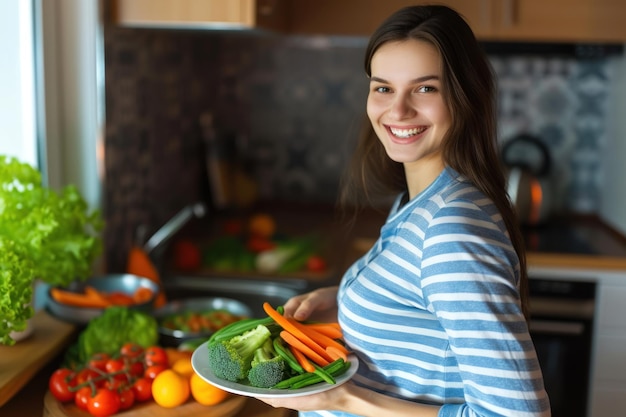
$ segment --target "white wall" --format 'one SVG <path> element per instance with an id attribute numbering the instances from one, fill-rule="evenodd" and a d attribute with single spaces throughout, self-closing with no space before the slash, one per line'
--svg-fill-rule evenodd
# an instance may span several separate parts
<path id="1" fill-rule="evenodd" d="M 3 0 L 0 4 L 0 50 L 2 54 L 0 61 L 0 154 L 13 156 L 34 166 L 38 166 L 37 155 L 35 113 L 35 95 L 34 88 L 35 84 L 34 61 L 32 7 L 32 2 L 20 0 Z"/>
<path id="2" fill-rule="evenodd" d="M 613 66 L 613 77 L 609 108 L 607 131 L 608 142 L 604 147 L 603 163 L 604 171 L 604 182 L 605 186 L 602 192 L 602 200 L 600 208 L 600 214 L 604 220 L 622 233 L 626 234 L 626 57 L 616 57 Z"/>

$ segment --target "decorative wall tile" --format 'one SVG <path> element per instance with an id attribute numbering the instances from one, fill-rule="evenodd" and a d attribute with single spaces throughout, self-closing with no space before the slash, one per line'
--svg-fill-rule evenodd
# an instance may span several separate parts
<path id="1" fill-rule="evenodd" d="M 108 225 L 106 238 L 110 267 L 115 270 L 123 269 L 125 249 L 129 247 L 138 224 L 145 224 L 150 233 L 185 205 L 206 197 L 207 185 L 202 131 L 199 122 L 201 114 L 212 113 L 219 133 L 237 142 L 241 159 L 255 179 L 262 198 L 334 203 L 340 178 L 348 161 L 365 113 L 367 80 L 362 67 L 366 38 L 289 37 L 253 32 L 166 31 L 107 27 L 105 33 L 106 98 L 105 215 Z M 603 59 L 589 60 L 527 56 L 491 57 L 499 82 L 500 139 L 503 143 L 519 133 L 531 133 L 542 138 L 551 150 L 555 163 L 553 171 L 558 207 L 587 212 L 595 212 L 601 193 L 599 155 L 604 142 L 607 92 L 611 82 L 609 61 Z"/>

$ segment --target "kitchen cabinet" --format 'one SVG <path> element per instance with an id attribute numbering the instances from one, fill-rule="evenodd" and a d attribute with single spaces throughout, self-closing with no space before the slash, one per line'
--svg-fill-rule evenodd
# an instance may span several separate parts
<path id="1" fill-rule="evenodd" d="M 289 34 L 367 36 L 387 17 L 396 10 L 407 5 L 433 3 L 427 0 L 231 0 L 112 0 L 112 20 L 122 26 L 140 26 L 184 28 L 210 28 L 219 26 L 269 29 Z M 448 5 L 461 13 L 467 20 L 479 39 L 489 41 L 583 42 L 626 42 L 626 26 L 621 22 L 626 14 L 626 3 L 619 0 L 444 0 L 439 3 Z"/>
<path id="2" fill-rule="evenodd" d="M 283 30 L 285 22 L 285 13 L 284 0 L 140 0 L 111 0 L 111 18 L 113 22 L 121 26 L 142 27 L 203 28 L 207 29 L 214 28 L 261 28 Z"/>
<path id="3" fill-rule="evenodd" d="M 626 14 L 626 2 L 614 0 L 444 0 L 440 2 L 454 8 L 466 18 L 478 38 L 482 40 L 500 41 L 591 42 L 626 42 L 626 26 L 621 22 Z M 375 0 L 298 0 L 293 2 L 289 17 L 289 29 L 295 33 L 353 35 L 369 35 L 382 20 L 401 7 L 413 4 L 430 4 L 428 0 L 388 0 L 383 2 Z"/>

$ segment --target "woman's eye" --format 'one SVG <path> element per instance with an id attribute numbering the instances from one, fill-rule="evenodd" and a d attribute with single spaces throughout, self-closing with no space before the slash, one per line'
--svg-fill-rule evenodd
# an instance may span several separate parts
<path id="1" fill-rule="evenodd" d="M 430 86 L 422 86 L 418 88 L 418 92 L 422 93 L 435 92 L 438 90 L 434 87 Z"/>
<path id="2" fill-rule="evenodd" d="M 376 92 L 383 93 L 387 93 L 391 91 L 392 90 L 388 87 L 382 86 L 377 86 L 379 87 L 374 87 L 373 91 L 374 90 Z"/>

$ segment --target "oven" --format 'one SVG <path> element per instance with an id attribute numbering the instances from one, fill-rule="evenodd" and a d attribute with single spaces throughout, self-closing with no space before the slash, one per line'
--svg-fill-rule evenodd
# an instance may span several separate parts
<path id="1" fill-rule="evenodd" d="M 542 370 L 546 389 L 550 398 L 553 417 L 585 417 L 588 409 L 590 369 L 595 302 L 596 285 L 593 280 L 583 281 L 557 280 L 531 276 L 529 284 L 530 290 L 530 305 L 531 319 L 529 325 L 531 334 Z"/>

